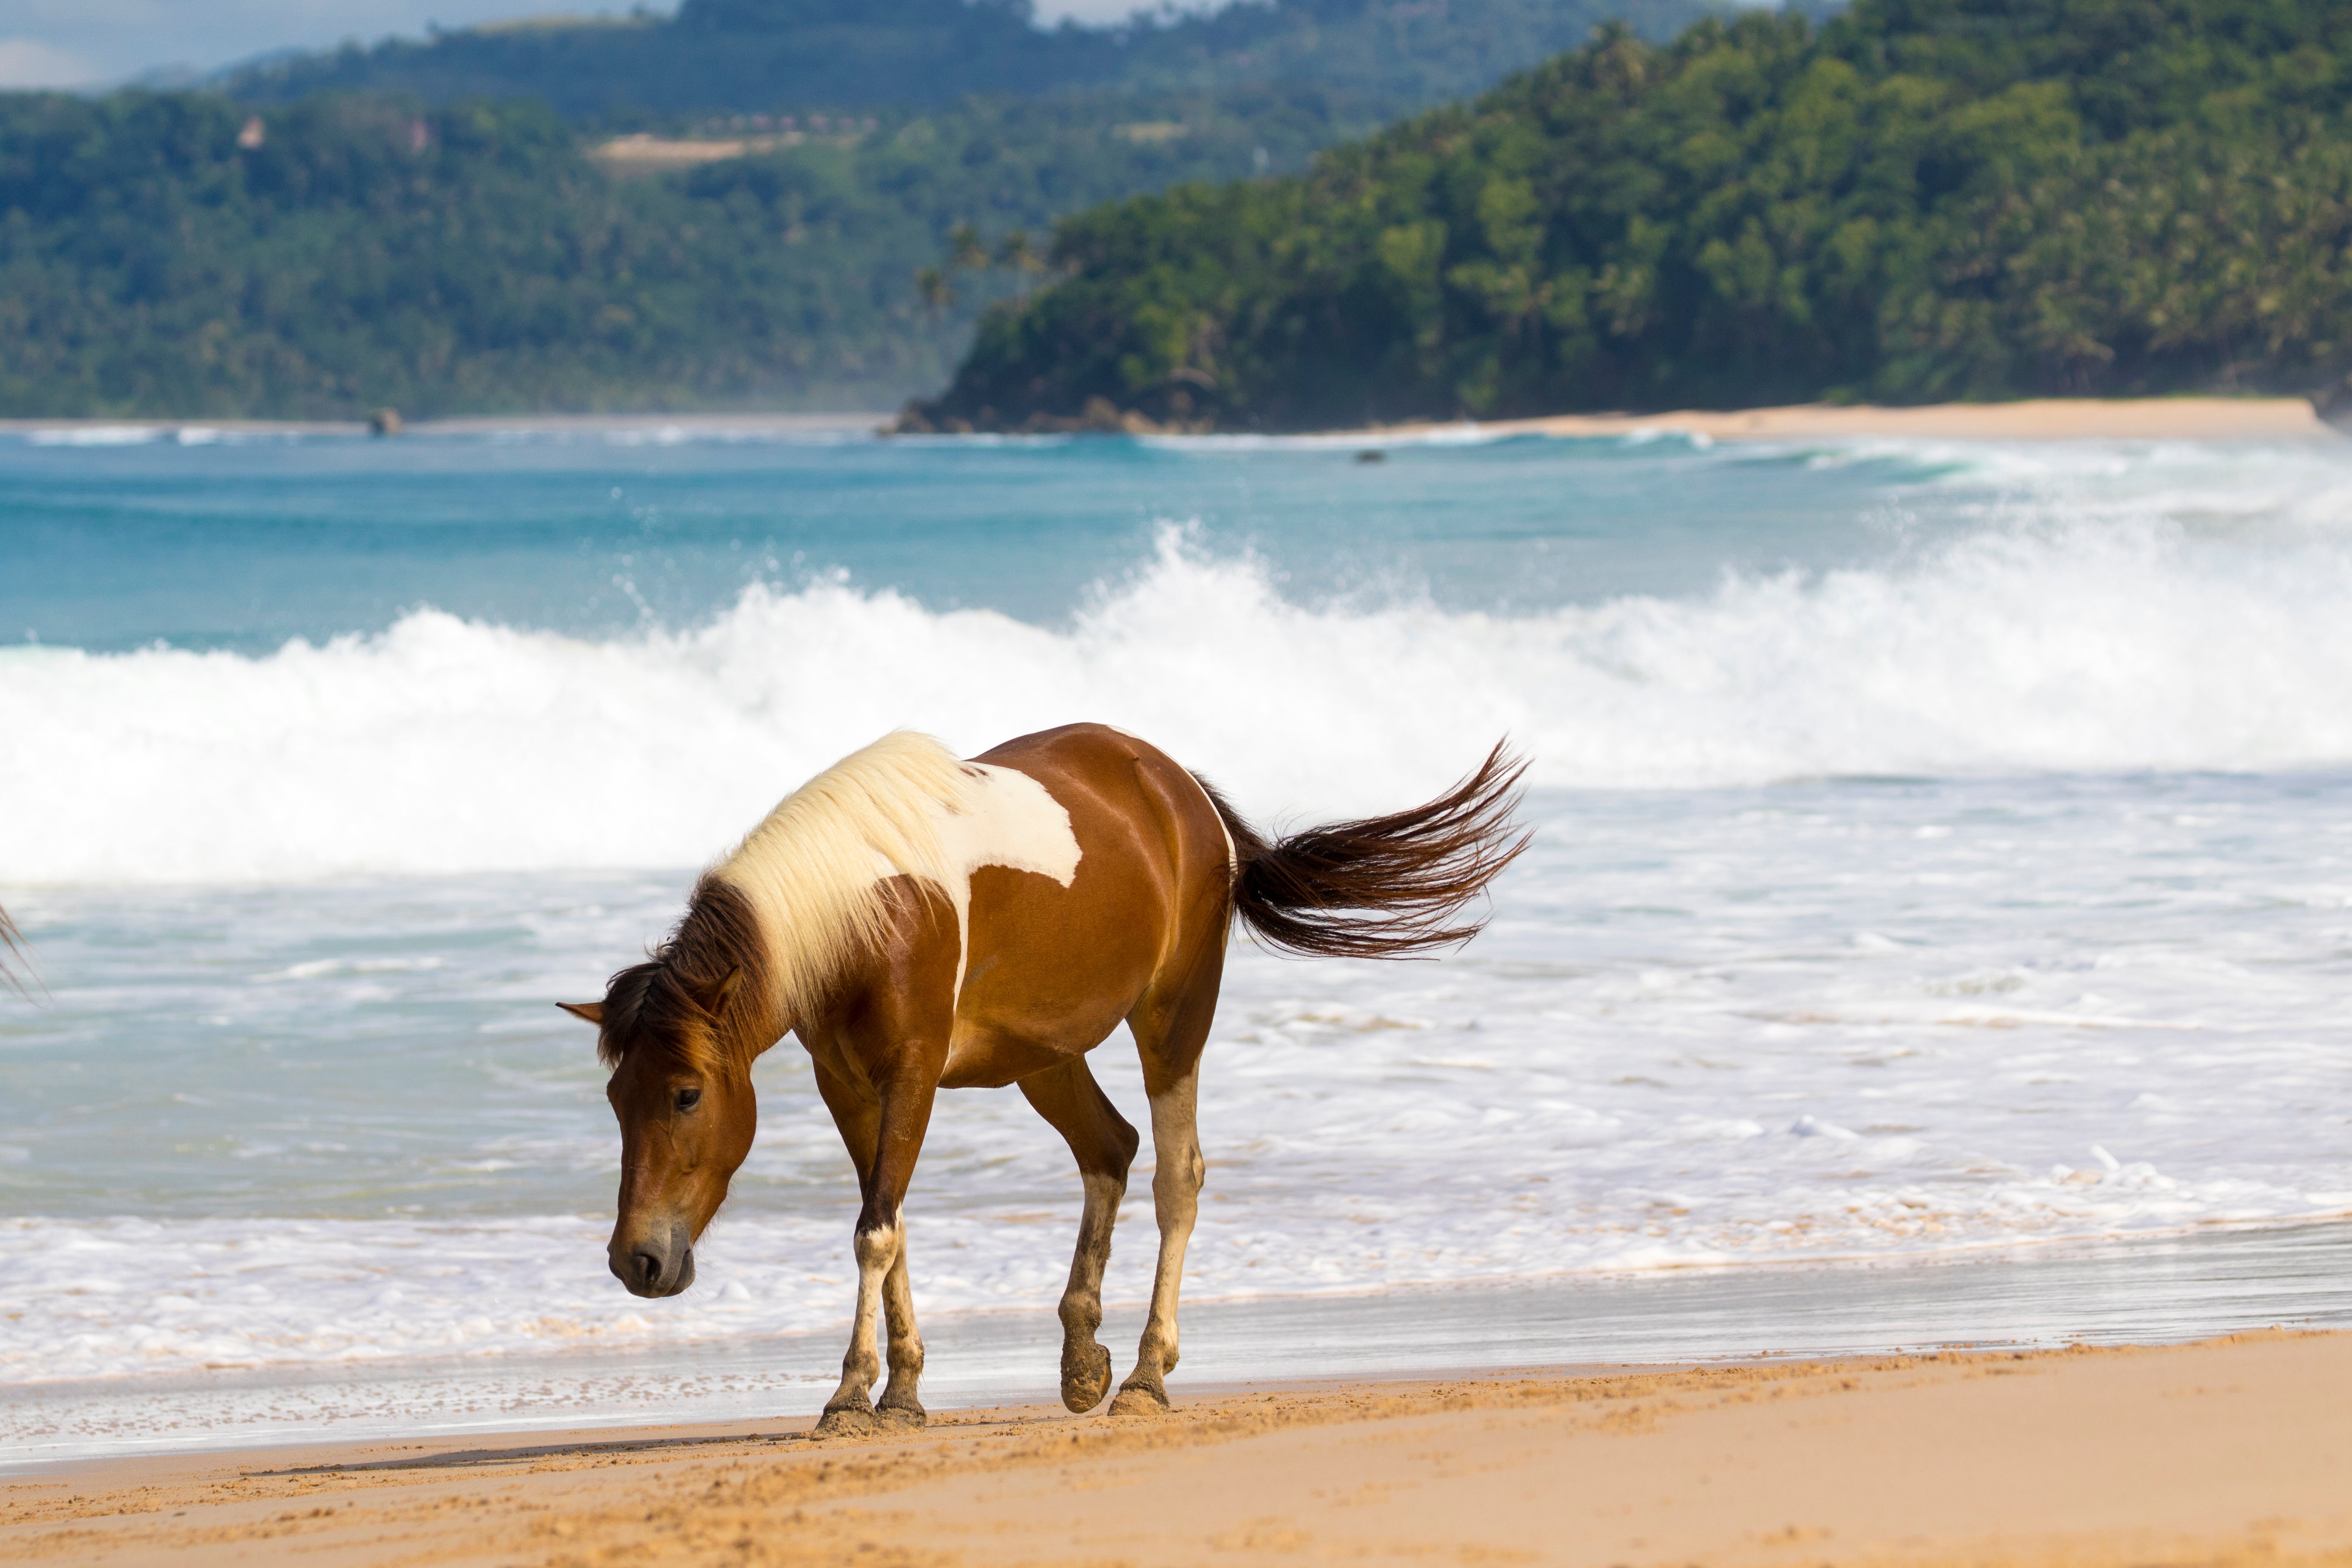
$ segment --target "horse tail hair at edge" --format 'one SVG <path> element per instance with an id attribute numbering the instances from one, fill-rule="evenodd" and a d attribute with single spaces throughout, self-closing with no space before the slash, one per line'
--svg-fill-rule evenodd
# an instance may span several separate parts
<path id="1" fill-rule="evenodd" d="M 1199 780 L 1233 840 L 1235 861 L 1234 910 L 1261 942 L 1301 956 L 1408 957 L 1465 942 L 1484 928 L 1485 919 L 1463 919 L 1463 911 L 1527 847 L 1533 834 L 1512 821 L 1527 764 L 1498 742 L 1477 769 L 1446 794 L 1422 805 L 1386 816 L 1327 825 L 1268 842 L 1205 780 Z"/>
<path id="2" fill-rule="evenodd" d="M 16 963 L 21 963 L 29 968 L 29 952 L 20 931 L 4 908 L 0 908 L 0 988 L 15 991 L 20 996 L 31 1000 L 32 996 L 22 976 L 16 972 Z"/>

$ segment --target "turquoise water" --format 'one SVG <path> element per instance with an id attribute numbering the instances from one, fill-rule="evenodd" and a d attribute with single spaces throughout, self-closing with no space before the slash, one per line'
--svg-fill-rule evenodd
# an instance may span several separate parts
<path id="1" fill-rule="evenodd" d="M 931 610 L 986 606 L 1033 623 L 1055 623 L 1148 557 L 1156 529 L 1171 519 L 1196 521 L 1206 550 L 1256 552 L 1296 595 L 1419 594 L 1447 608 L 1525 611 L 1633 593 L 1676 594 L 1709 588 L 1718 572 L 1822 564 L 1883 554 L 1892 541 L 1874 505 L 1888 479 L 1920 471 L 1917 459 L 1893 456 L 1824 468 L 1802 452 L 1735 454 L 1695 465 L 1689 443 L 1511 441 L 1390 447 L 1378 465 L 1356 461 L 1360 445 L 653 439 L 633 433 L 415 438 L 395 443 L 316 437 L 90 447 L 0 443 L 0 535 L 16 567 L 0 584 L 0 626 L 9 637 L 100 650 L 170 644 L 265 652 L 289 638 L 381 631 L 420 605 L 509 625 L 593 637 L 707 619 L 753 582 L 793 585 L 826 572 L 901 593 Z"/>
<path id="2" fill-rule="evenodd" d="M 1293 824 L 1425 798 L 1507 732 L 1530 757 L 1536 847 L 1497 889 L 1487 935 L 1435 964 L 1297 963 L 1237 949 L 1202 1089 L 1211 1190 L 1186 1286 L 1200 1301 L 1832 1259 L 1895 1262 L 2248 1226 L 2338 1225 L 2352 1209 L 2352 447 L 2314 443 L 1487 441 L 1352 442 L 782 438 L 685 428 L 361 438 L 0 435 L 0 894 L 31 941 L 40 1004 L 0 1002 L 0 1388 L 66 1380 L 184 1409 L 207 1366 L 260 1378 L 369 1365 L 434 1358 L 565 1383 L 653 1347 L 812 1344 L 845 1313 L 854 1181 L 791 1043 L 761 1063 L 761 1136 L 681 1299 L 638 1303 L 603 1268 L 617 1148 L 586 1032 L 550 1004 L 591 995 L 673 920 L 693 872 L 809 773 L 895 725 L 929 730 L 966 752 L 1076 717 L 1119 723 L 1219 780 L 1255 819 Z M 915 1287 L 925 1311 L 1049 1307 L 1066 1268 L 1078 1194 L 1061 1146 L 1008 1090 L 947 1097 L 910 1199 Z M 1107 1289 L 1131 1304 L 1148 1287 L 1150 1202 L 1130 1205 Z M 1799 1342 L 1767 1294 L 1708 1331 L 1724 1351 Z M 1108 1090 L 1142 1123 L 1131 1056 L 1117 1039 L 1099 1055 Z M 16 1427 L 0 1392 L 0 1447 L 59 1429 L 53 1398 Z M 2148 1287 L 2196 1321 L 2206 1299 L 2174 1268 Z"/>

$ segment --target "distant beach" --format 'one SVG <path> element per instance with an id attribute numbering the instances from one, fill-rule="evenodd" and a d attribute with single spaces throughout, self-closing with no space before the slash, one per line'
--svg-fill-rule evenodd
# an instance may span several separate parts
<path id="1" fill-rule="evenodd" d="M 2191 398 L 2040 399 L 2001 403 L 1955 403 L 1911 406 L 1806 405 L 1733 410 L 1685 410 L 1644 414 L 1565 415 L 1479 423 L 1480 432 L 1539 434 L 1566 437 L 1612 437 L 1664 429 L 1721 441 L 1884 437 L 1990 440 L 2095 439 L 2209 439 L 2317 437 L 2333 433 L 2305 398 Z M 1421 436 L 1457 426 L 1440 423 L 1366 428 L 1365 437 Z"/>
<path id="2" fill-rule="evenodd" d="M 469 416 L 410 421 L 402 426 L 401 435 L 478 435 L 511 432 L 624 432 L 689 427 L 698 432 L 751 435 L 868 433 L 887 420 L 888 415 L 864 412 L 769 413 L 728 412 L 635 414 L 520 414 Z M 78 417 L 0 418 L 0 434 L 31 437 L 114 432 L 159 439 L 179 435 L 214 432 L 235 435 L 368 435 L 371 427 L 366 420 L 281 420 L 240 418 Z"/>
<path id="3" fill-rule="evenodd" d="M 1745 409 L 1560 415 L 1507 420 L 1412 423 L 1326 433 L 1372 439 L 1416 438 L 1466 429 L 1491 435 L 1536 434 L 1566 437 L 1620 437 L 1668 430 L 1716 440 L 1768 440 L 1873 437 L 1987 440 L 2280 438 L 2325 437 L 2334 433 L 2304 398 L 2056 399 L 1897 406 L 1814 404 Z M 875 433 L 893 418 L 880 412 L 777 413 L 731 412 L 477 415 L 411 421 L 402 432 L 412 436 L 582 432 L 651 432 L 672 428 L 745 437 Z M 157 439 L 185 433 L 363 435 L 366 422 L 75 417 L 0 419 L 0 434 L 149 432 Z"/>

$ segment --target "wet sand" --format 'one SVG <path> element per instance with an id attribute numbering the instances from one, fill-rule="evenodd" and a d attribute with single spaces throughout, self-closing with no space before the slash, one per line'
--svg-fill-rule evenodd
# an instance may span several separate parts
<path id="1" fill-rule="evenodd" d="M 1488 1374 L 1506 1369 L 1724 1363 L 1755 1357 L 1831 1359 L 1933 1352 L 2171 1343 L 2264 1329 L 2352 1331 L 2352 1223 L 2200 1228 L 2183 1234 L 1975 1251 L 1899 1262 L 1800 1262 L 1394 1288 L 1364 1295 L 1267 1296 L 1186 1301 L 1183 1386 L 1196 1393 L 1334 1378 L 1366 1384 Z M 0 1387 L 0 1481 L 32 1466 L 135 1455 L 400 1440 L 420 1433 L 454 1442 L 674 1424 L 814 1417 L 834 1387 L 846 1326 L 834 1322 L 785 1334 L 749 1334 L 507 1355 L 457 1355 L 215 1367 L 153 1375 L 19 1383 Z M 990 1310 L 924 1313 L 927 1399 L 934 1414 L 1052 1399 L 1060 1334 L 1050 1302 Z M 1143 1326 L 1143 1303 L 1113 1300 L 1100 1333 L 1106 1345 L 1132 1347 Z"/>
<path id="2" fill-rule="evenodd" d="M 2180 1346 L 1974 1353 L 1260 1388 L 1182 1397 L 1172 1415 L 1129 1424 L 1032 1406 L 944 1413 L 919 1435 L 820 1443 L 797 1422 L 438 1443 L 406 1441 L 73 1464 L 0 1480 L 0 1560 L 101 1564 L 297 1562 L 305 1563 L 1255 1564 L 1347 1560 L 1462 1563 L 2352 1563 L 2352 1334 L 2263 1332 Z"/>

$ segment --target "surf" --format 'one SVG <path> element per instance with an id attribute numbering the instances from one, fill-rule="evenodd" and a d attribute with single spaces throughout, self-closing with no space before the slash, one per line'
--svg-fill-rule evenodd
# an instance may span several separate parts
<path id="1" fill-rule="evenodd" d="M 265 655 L 154 646 L 119 654 L 26 646 L 0 652 L 0 720 L 15 741 L 0 776 L 0 862 L 14 884 L 236 880 L 697 865 L 783 789 L 888 724 L 921 729 L 963 745 L 1084 716 L 1160 736 L 1231 788 L 1287 810 L 1356 809 L 1444 784 L 1446 763 L 1508 731 L 1534 760 L 1533 784 L 1565 789 L 1712 789 L 1816 777 L 2327 768 L 2352 761 L 2352 542 L 2320 535 L 2256 548 L 2203 541 L 2158 521 L 1984 526 L 1885 564 L 1725 576 L 1710 593 L 1622 596 L 1524 616 L 1444 609 L 1411 594 L 1302 602 L 1259 557 L 1212 551 L 1174 525 L 1125 578 L 1099 584 L 1062 625 L 1034 625 L 990 609 L 940 609 L 835 574 L 751 585 L 701 624 L 593 639 L 415 608 L 380 634 L 290 641 Z"/>

